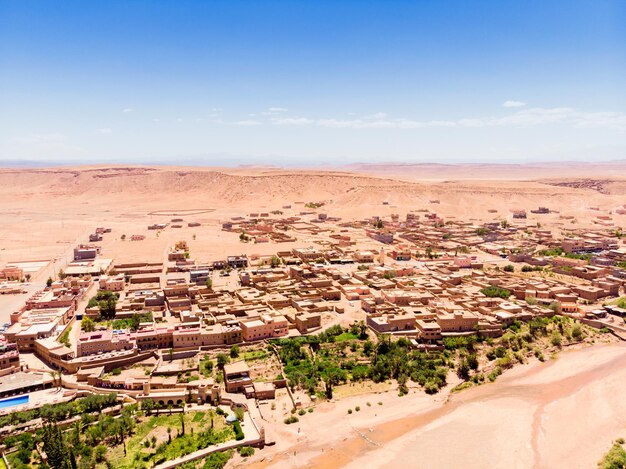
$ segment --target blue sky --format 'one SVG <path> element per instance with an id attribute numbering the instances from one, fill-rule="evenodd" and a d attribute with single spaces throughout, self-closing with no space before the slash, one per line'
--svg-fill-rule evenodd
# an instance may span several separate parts
<path id="1" fill-rule="evenodd" d="M 346 1 L 127 1 L 53 2 L 0 0 L 0 160 L 31 160 L 55 162 L 146 162 L 224 165 L 251 164 L 309 165 L 360 162 L 518 162 L 542 160 L 608 160 L 626 157 L 626 2 L 620 1 Z"/>

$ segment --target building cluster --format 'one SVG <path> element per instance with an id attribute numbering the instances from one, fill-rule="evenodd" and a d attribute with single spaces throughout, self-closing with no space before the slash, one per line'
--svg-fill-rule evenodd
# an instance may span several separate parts
<path id="1" fill-rule="evenodd" d="M 620 295 L 626 284 L 626 250 L 609 226 L 600 225 L 592 230 L 546 228 L 527 219 L 525 210 L 513 209 L 509 219 L 481 222 L 451 218 L 446 220 L 426 208 L 410 212 L 403 218 L 396 214 L 346 222 L 315 211 L 302 211 L 299 216 L 283 217 L 281 211 L 254 213 L 222 223 L 222 230 L 239 233 L 241 242 L 294 242 L 299 232 L 314 240 L 307 246 L 277 249 L 273 255 L 255 256 L 235 253 L 207 262 L 193 259 L 187 242 L 179 241 L 167 251 L 164 262 L 116 263 L 101 258 L 99 245 L 78 245 L 63 278 L 27 300 L 23 308 L 13 313 L 0 345 L 0 373 L 19 363 L 19 352 L 33 352 L 48 363 L 79 375 L 79 380 L 95 386 L 132 390 L 137 398 L 176 403 L 190 391 L 201 400 L 214 399 L 219 387 L 211 379 L 181 387 L 172 382 L 173 375 L 141 377 L 121 381 L 104 373 L 115 366 L 125 366 L 154 355 L 191 353 L 262 340 L 317 333 L 332 324 L 341 323 L 344 312 L 363 321 L 372 331 L 411 338 L 419 348 L 439 348 L 443 338 L 480 333 L 494 338 L 513 322 L 557 314 L 586 315 L 586 306 Z M 253 381 L 244 361 L 224 368 L 226 391 L 240 391 L 252 396 L 272 396 L 275 387 Z M 101 303 L 76 310 L 84 295 L 94 285 L 114 302 L 116 327 L 103 321 Z M 96 323 L 88 332 L 81 332 L 76 318 L 90 318 Z M 75 324 L 72 343 L 60 339 Z M 540 206 L 533 214 L 549 215 L 552 211 Z M 148 227 L 162 230 L 170 223 Z M 516 266 L 506 270 L 507 260 Z M 548 268 L 551 275 L 537 274 Z"/>

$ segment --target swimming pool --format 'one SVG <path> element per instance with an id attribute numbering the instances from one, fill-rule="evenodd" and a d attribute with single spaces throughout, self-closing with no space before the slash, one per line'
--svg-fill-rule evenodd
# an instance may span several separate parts
<path id="1" fill-rule="evenodd" d="M 0 400 L 0 409 L 11 407 L 18 405 L 27 404 L 29 401 L 29 396 L 27 395 L 23 395 L 21 396 L 13 397 Z"/>

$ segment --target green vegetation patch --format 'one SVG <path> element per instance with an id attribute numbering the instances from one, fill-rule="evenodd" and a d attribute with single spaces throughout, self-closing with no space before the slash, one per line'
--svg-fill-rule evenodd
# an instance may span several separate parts
<path id="1" fill-rule="evenodd" d="M 507 299 L 511 296 L 511 292 L 508 290 L 500 287 L 494 286 L 490 286 L 484 288 L 480 290 L 485 296 L 490 297 L 498 297 L 503 299 Z"/>

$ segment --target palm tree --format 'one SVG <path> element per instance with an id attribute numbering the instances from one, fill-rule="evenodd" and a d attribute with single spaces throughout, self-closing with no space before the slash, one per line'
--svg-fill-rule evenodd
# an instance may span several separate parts
<path id="1" fill-rule="evenodd" d="M 51 376 L 53 380 L 53 385 L 57 386 L 57 391 L 61 389 L 62 383 L 62 374 L 61 370 L 52 370 L 48 372 L 50 376 Z"/>
<path id="2" fill-rule="evenodd" d="M 183 413 L 181 413 L 179 414 L 180 418 L 181 428 L 181 435 L 184 436 L 185 434 L 185 423 L 184 416 L 185 418 L 184 409 L 183 407 Z"/>

